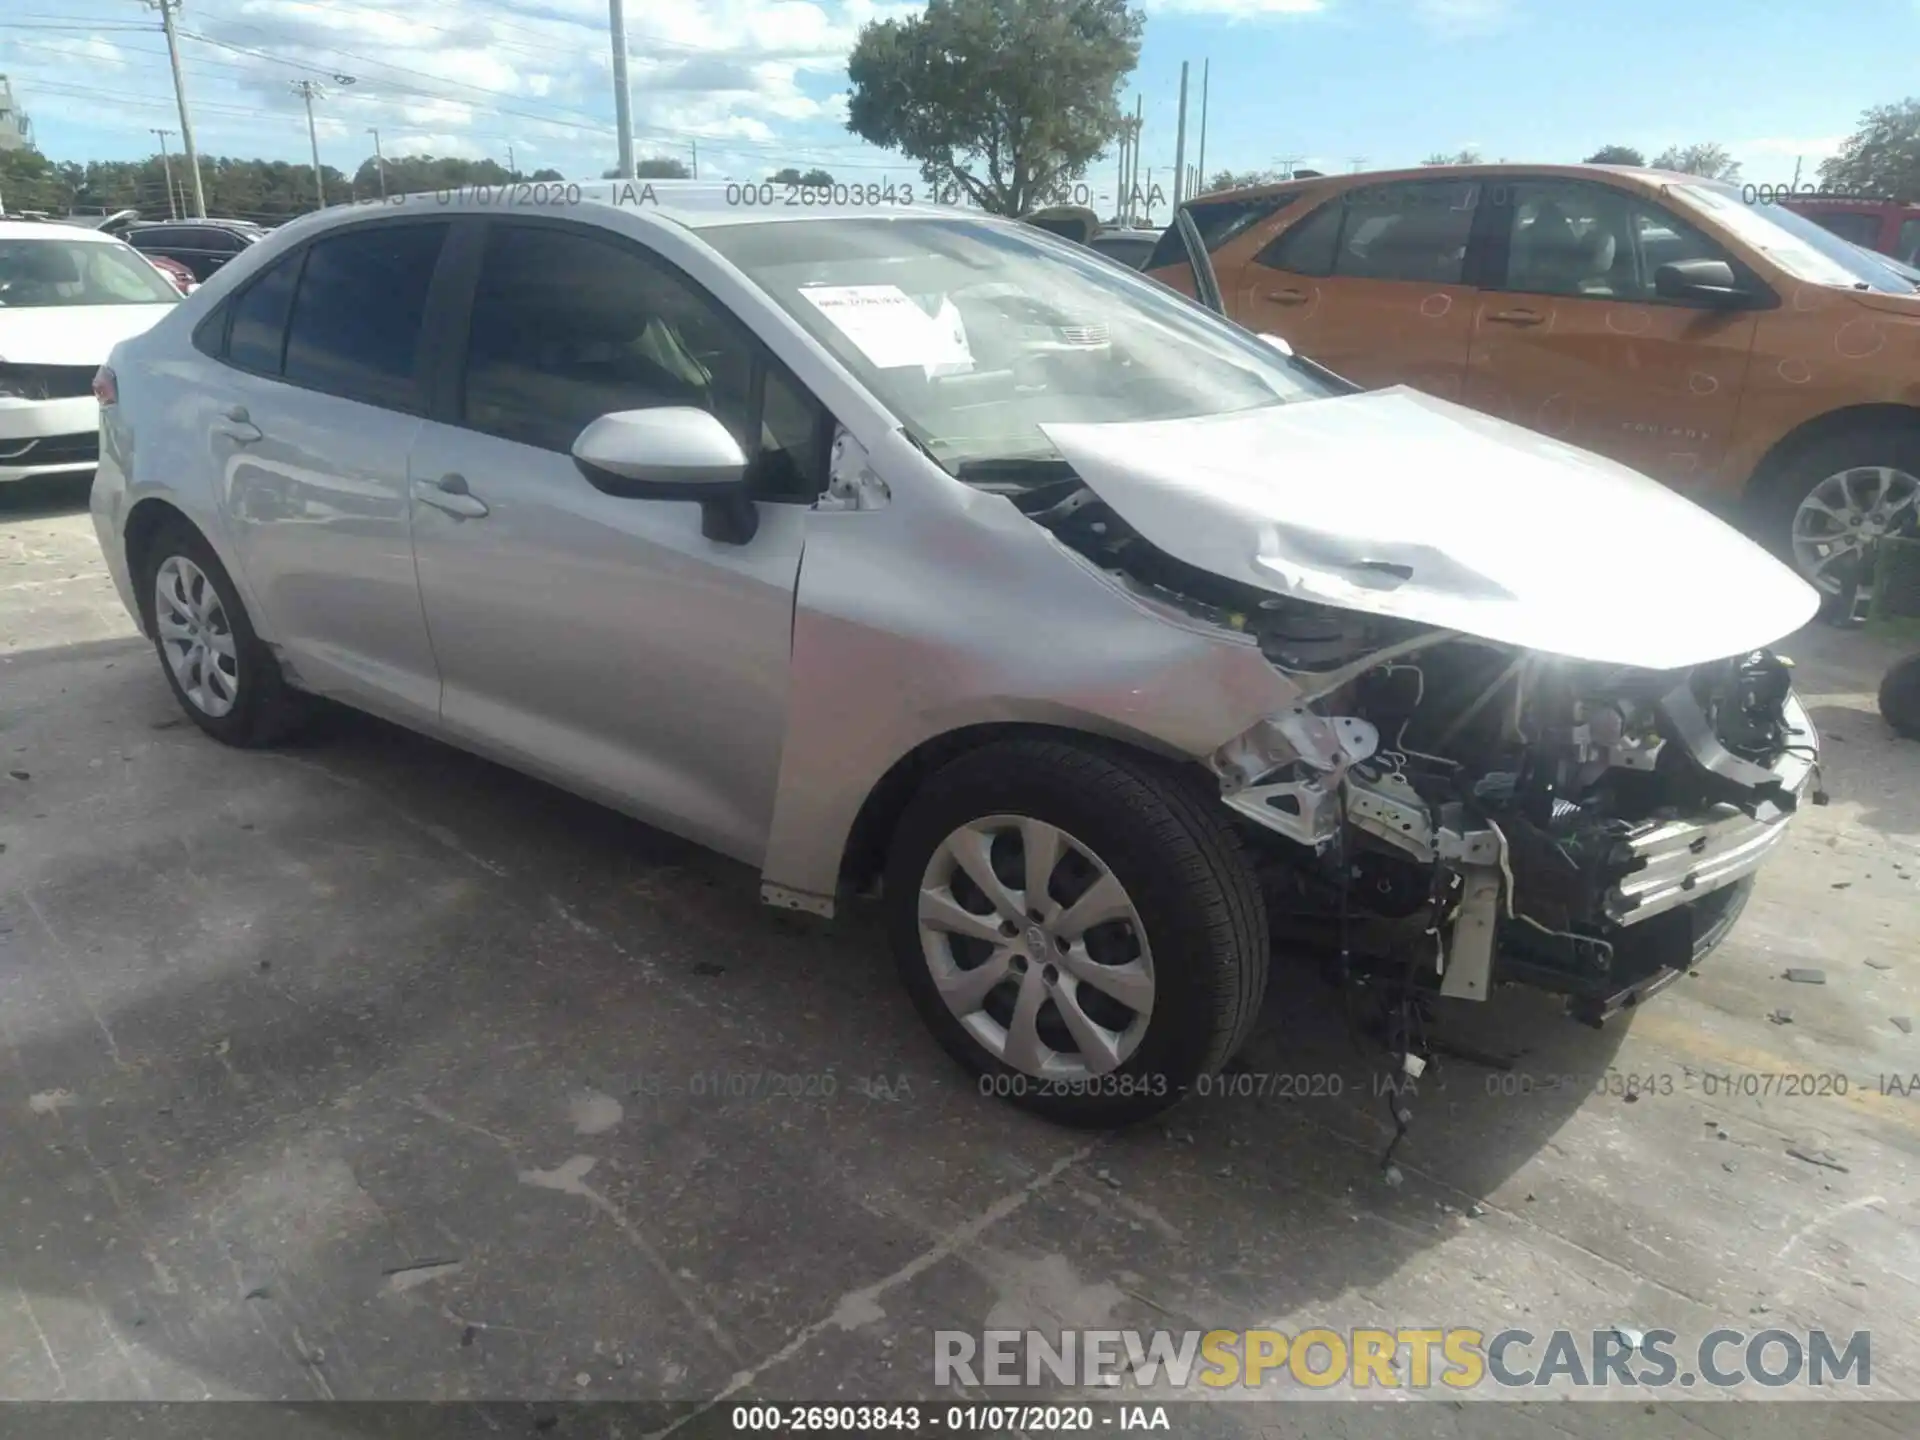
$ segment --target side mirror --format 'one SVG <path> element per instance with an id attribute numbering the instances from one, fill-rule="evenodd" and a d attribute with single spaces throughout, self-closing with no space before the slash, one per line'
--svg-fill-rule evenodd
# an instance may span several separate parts
<path id="1" fill-rule="evenodd" d="M 702 535 L 723 543 L 746 544 L 757 534 L 758 514 L 747 487 L 748 460 L 735 438 L 714 415 L 691 406 L 612 412 L 593 420 L 576 439 L 570 451 L 577 467 L 590 485 L 606 494 L 631 499 L 694 501 L 702 506 Z"/>
<path id="2" fill-rule="evenodd" d="M 1725 261 L 1710 259 L 1696 259 L 1663 264 L 1655 272 L 1655 291 L 1662 298 L 1694 301 L 1733 309 L 1746 304 L 1753 298 L 1750 292 L 1740 288 L 1731 266 Z"/>
<path id="3" fill-rule="evenodd" d="M 1292 357 L 1295 353 L 1289 342 L 1283 338 L 1273 334 L 1263 332 L 1257 337 L 1262 341 L 1285 356 Z"/>

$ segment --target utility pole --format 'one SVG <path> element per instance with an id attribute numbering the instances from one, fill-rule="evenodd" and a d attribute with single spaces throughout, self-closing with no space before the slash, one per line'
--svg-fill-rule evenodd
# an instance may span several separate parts
<path id="1" fill-rule="evenodd" d="M 1275 163 L 1282 169 L 1282 179 L 1291 179 L 1295 167 L 1304 157 L 1277 157 Z"/>
<path id="2" fill-rule="evenodd" d="M 1350 158 L 1351 173 L 1358 173 L 1364 165 L 1369 157 L 1365 156 L 1355 156 Z"/>
<path id="3" fill-rule="evenodd" d="M 368 132 L 373 138 L 380 197 L 384 200 L 386 196 L 386 188 L 384 174 L 384 162 L 379 135 L 378 127 L 368 127 Z"/>
<path id="4" fill-rule="evenodd" d="M 692 158 L 691 178 L 698 180 L 699 167 L 697 139 L 690 141 L 691 154 Z"/>
<path id="5" fill-rule="evenodd" d="M 508 159 L 509 180 L 516 179 L 518 175 L 513 146 L 509 143 L 506 147 Z"/>
<path id="6" fill-rule="evenodd" d="M 167 139 L 174 132 L 167 129 L 153 127 L 149 130 L 159 138 L 160 143 L 170 219 L 178 219 L 178 209 L 176 204 Z"/>
<path id="7" fill-rule="evenodd" d="M 1205 156 L 1210 80 L 1210 59 L 1203 60 L 1203 72 L 1198 154 L 1194 168 L 1196 179 L 1194 190 L 1197 194 L 1205 189 Z"/>
<path id="8" fill-rule="evenodd" d="M 190 177 L 195 218 L 206 218 L 206 210 L 202 180 L 191 122 L 175 24 L 175 15 L 181 0 L 147 0 L 161 12 L 176 95 L 183 149 Z"/>
<path id="9" fill-rule="evenodd" d="M 1173 207 L 1177 211 L 1183 200 L 1184 183 L 1186 176 L 1185 153 L 1187 119 L 1189 62 L 1183 61 L 1180 74 L 1179 103 L 1175 153 Z"/>
<path id="10" fill-rule="evenodd" d="M 327 204 L 324 188 L 324 177 L 317 144 L 317 134 L 313 111 L 313 102 L 316 97 L 324 98 L 328 91 L 319 81 L 304 79 L 289 82 L 293 92 L 301 96 L 306 107 L 313 167 L 318 203 L 317 208 L 324 209 Z M 335 74 L 334 80 L 344 86 L 356 83 L 355 77 Z"/>
<path id="11" fill-rule="evenodd" d="M 631 101 L 628 77 L 628 60 L 624 14 L 624 0 L 609 0 L 612 64 L 618 137 L 618 166 L 621 178 L 631 180 L 635 178 Z"/>
<path id="12" fill-rule="evenodd" d="M 1803 161 L 1803 156 L 1796 156 L 1796 162 L 1790 189 L 1796 192 L 1798 191 Z"/>
<path id="13" fill-rule="evenodd" d="M 1135 115 L 1131 129 L 1131 139 L 1129 147 L 1128 178 L 1128 218 L 1132 219 L 1134 201 L 1138 193 L 1140 149 L 1144 126 L 1144 97 L 1137 94 Z"/>

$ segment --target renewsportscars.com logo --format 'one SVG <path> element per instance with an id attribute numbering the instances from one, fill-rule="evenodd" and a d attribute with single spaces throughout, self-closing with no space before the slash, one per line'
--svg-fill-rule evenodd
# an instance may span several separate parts
<path id="1" fill-rule="evenodd" d="M 1444 1389 L 1457 1393 L 1491 1385 L 1500 1389 L 1597 1388 L 1849 1386 L 1860 1390 L 1871 1385 L 1871 1332 L 1855 1331 L 1841 1339 L 1824 1331 L 1715 1329 L 1688 1346 L 1672 1330 L 1533 1331 L 1454 1328 L 1352 1329 L 1161 1331 L 1118 1330 L 934 1332 L 934 1386 L 1036 1386 L 1047 1383 L 1080 1387 L 1157 1386 L 1203 1391 L 1294 1384 L 1314 1389 Z"/>

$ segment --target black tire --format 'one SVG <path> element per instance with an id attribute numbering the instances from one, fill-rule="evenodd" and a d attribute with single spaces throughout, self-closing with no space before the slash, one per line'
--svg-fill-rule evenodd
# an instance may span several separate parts
<path id="1" fill-rule="evenodd" d="M 1136 1122 L 1179 1102 L 1200 1077 L 1216 1075 L 1244 1044 L 1259 1013 L 1270 963 L 1267 918 L 1254 872 L 1213 796 L 1160 763 L 1118 748 L 1034 738 L 999 742 L 968 753 L 935 773 L 913 797 L 893 837 L 883 897 L 889 938 L 905 984 L 922 1018 L 948 1053 L 981 1079 L 980 1087 L 1059 1123 L 1099 1128 Z M 948 836 L 969 820 L 1012 813 L 1057 826 L 1097 850 L 1134 904 L 1152 952 L 1156 994 L 1138 1049 L 1115 1070 L 1081 1085 L 1046 1085 L 1013 1069 L 973 1038 L 941 999 L 921 946 L 918 918 L 919 891 L 930 860 Z"/>
<path id="2" fill-rule="evenodd" d="M 1895 663 L 1886 674 L 1879 689 L 1878 705 L 1883 718 L 1896 733 L 1909 739 L 1920 739 L 1920 653 Z"/>
<path id="3" fill-rule="evenodd" d="M 1792 526 L 1797 510 L 1816 486 L 1828 477 L 1854 467 L 1889 466 L 1920 477 L 1920 426 L 1880 424 L 1847 429 L 1798 449 L 1772 465 L 1755 486 L 1752 513 L 1755 538 L 1790 566 L 1798 568 L 1792 550 Z M 1822 617 L 1830 620 L 1844 618 L 1850 606 L 1847 592 L 1835 594 L 1822 588 Z"/>
<path id="4" fill-rule="evenodd" d="M 188 523 L 177 521 L 165 524 L 152 537 L 141 559 L 136 585 L 163 674 L 186 716 L 211 737 L 236 747 L 255 748 L 271 745 L 294 734 L 310 717 L 310 700 L 287 685 L 276 657 L 258 637 L 229 574 L 203 536 Z M 164 563 L 176 555 L 192 562 L 214 587 L 235 642 L 237 673 L 235 705 L 224 715 L 212 716 L 202 709 L 185 694 L 167 657 L 156 614 L 155 582 Z"/>

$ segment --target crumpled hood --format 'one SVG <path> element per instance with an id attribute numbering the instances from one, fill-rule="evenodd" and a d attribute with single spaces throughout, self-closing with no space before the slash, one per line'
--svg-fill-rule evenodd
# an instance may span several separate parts
<path id="1" fill-rule="evenodd" d="M 0 308 L 0 361 L 26 365 L 99 365 L 105 363 L 113 347 L 123 340 L 143 332 L 173 311 L 171 303 L 116 305 L 73 305 L 40 307 Z"/>
<path id="2" fill-rule="evenodd" d="M 1042 426 L 1043 432 L 1089 487 L 1149 542 L 1190 565 L 1282 595 L 1412 621 L 1569 657 L 1655 669 L 1677 668 L 1766 646 L 1810 620 L 1819 595 L 1790 569 L 1714 516 L 1635 470 L 1404 386 L 1382 391 L 1186 420 Z"/>

